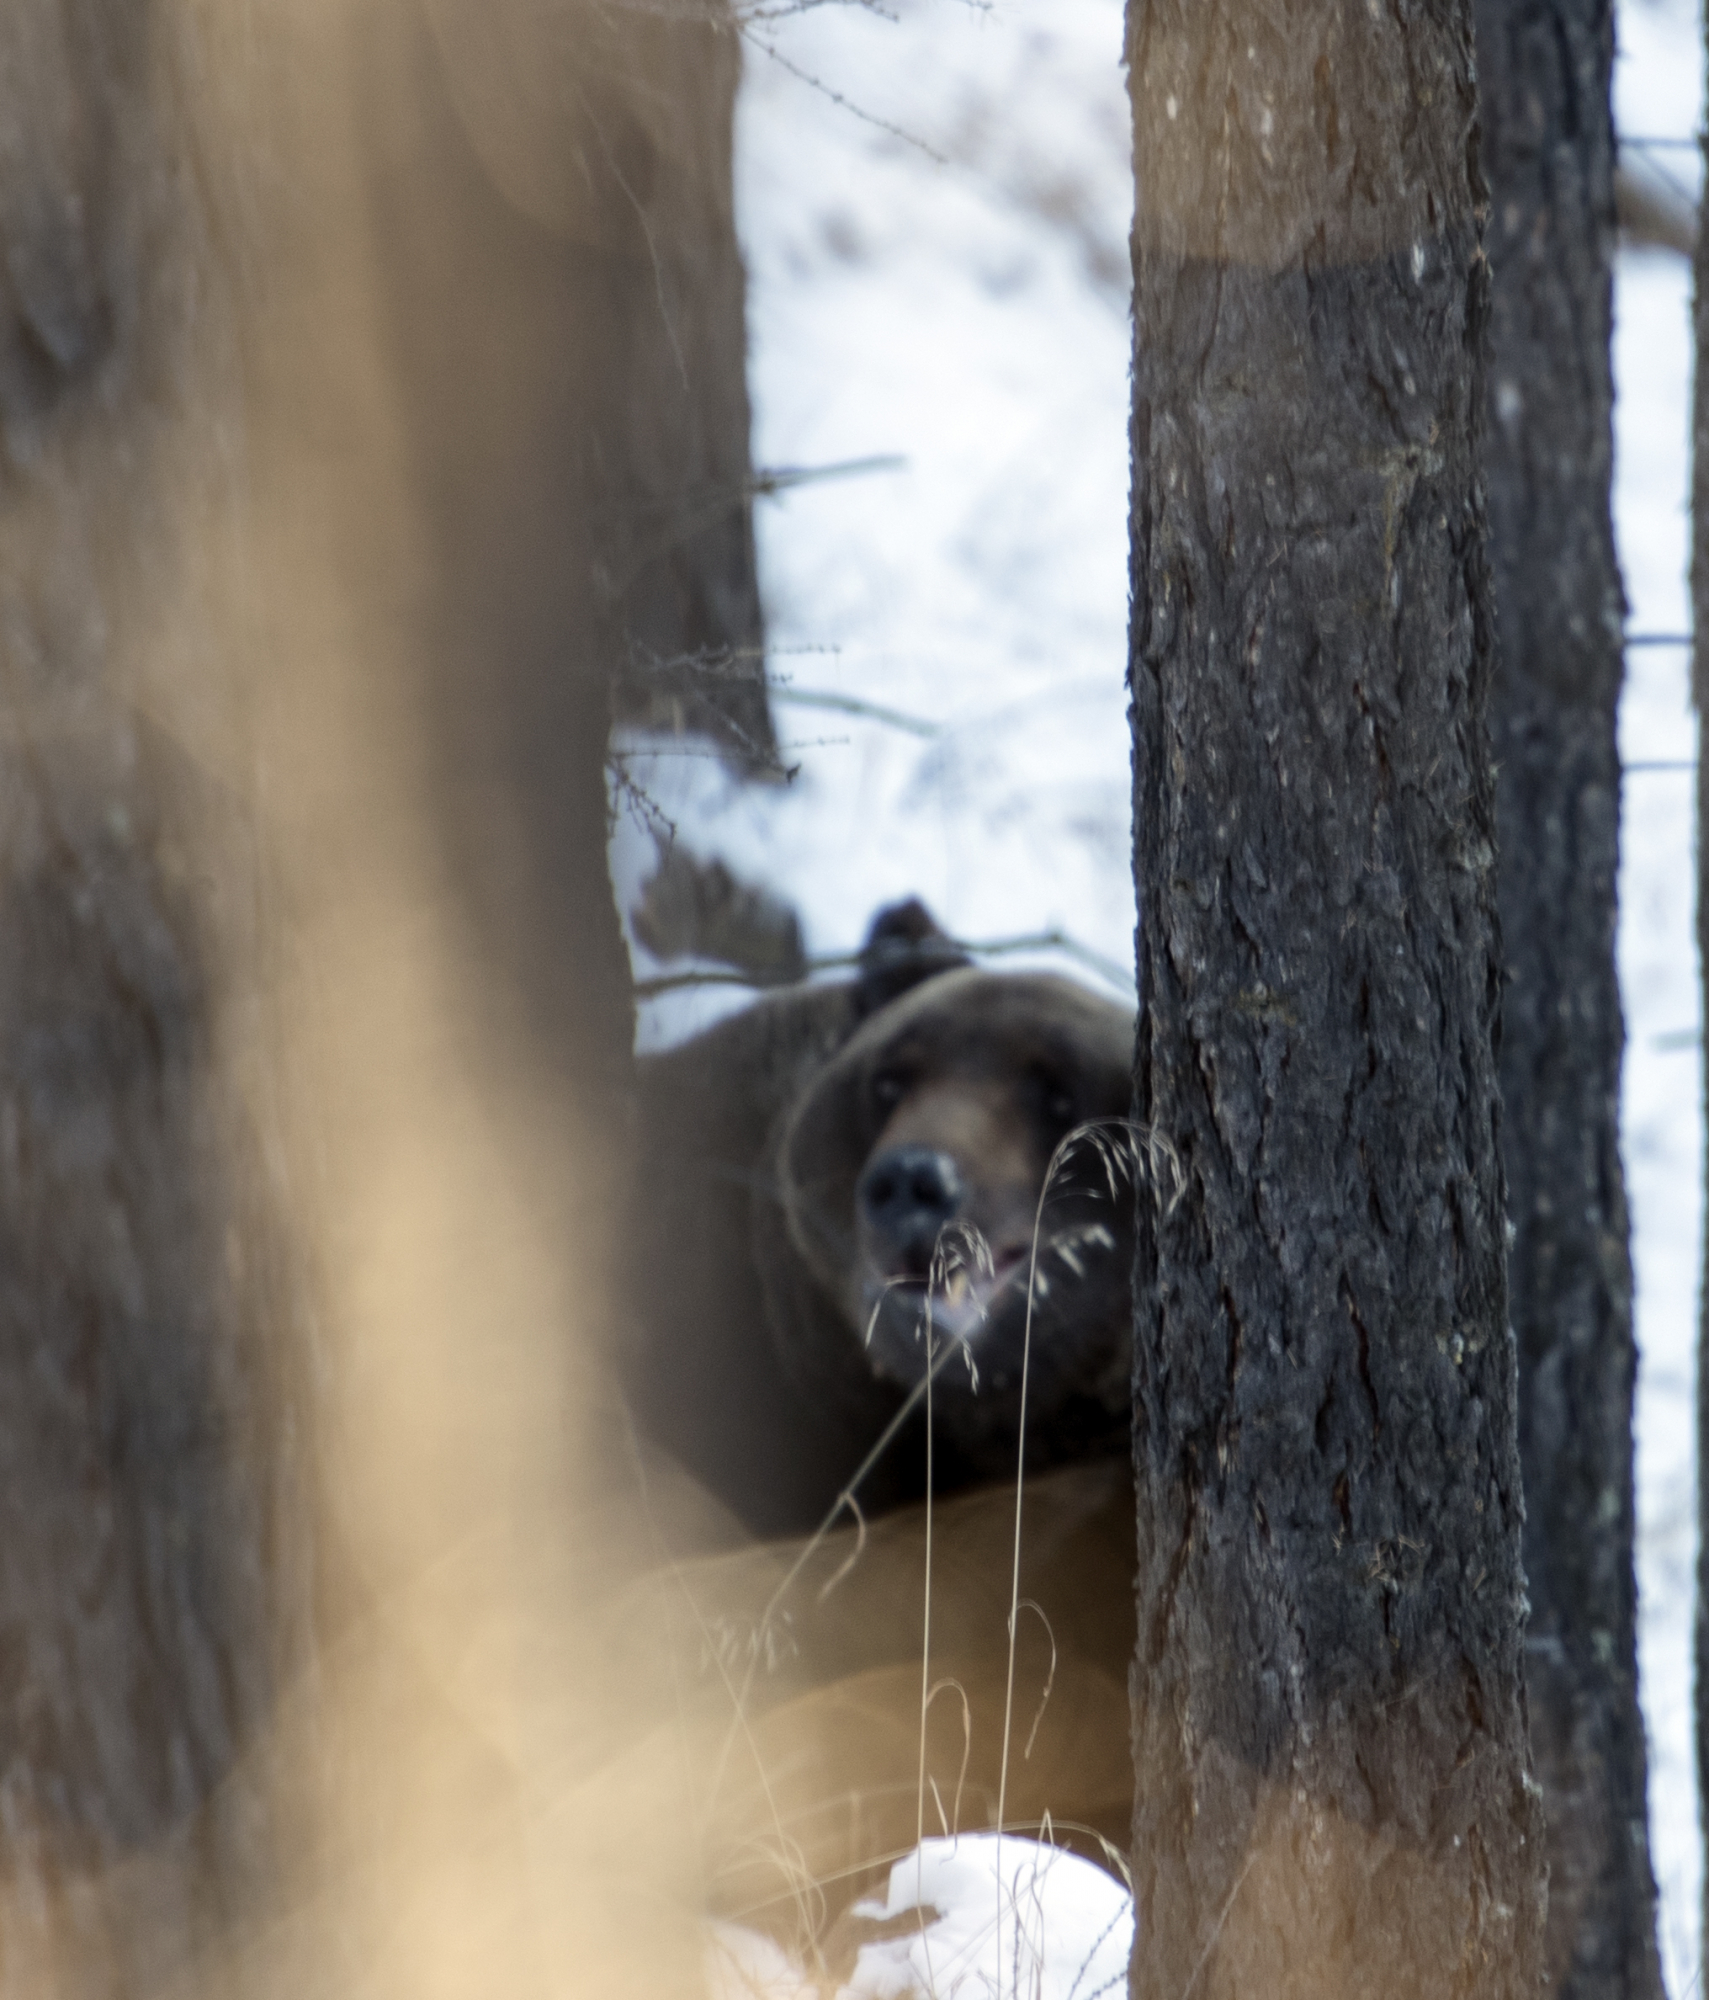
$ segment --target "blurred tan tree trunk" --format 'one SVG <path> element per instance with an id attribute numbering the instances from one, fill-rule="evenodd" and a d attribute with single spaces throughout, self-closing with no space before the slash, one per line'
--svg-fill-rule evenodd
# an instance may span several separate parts
<path id="1" fill-rule="evenodd" d="M 253 816 L 231 758 L 238 731 L 229 578 L 205 527 L 244 506 L 239 278 L 225 249 L 242 197 L 200 179 L 192 89 L 201 30 L 188 11 L 20 0 L 0 17 L 0 1116 L 0 1983 L 6 1995 L 138 1991 L 217 1934 L 232 1895 L 266 1868 L 271 1816 L 229 1783 L 306 1646 L 312 1585 L 305 1295 L 283 1232 L 275 1069 L 251 1060 L 269 897 Z"/>
<path id="2" fill-rule="evenodd" d="M 690 1931 L 626 1921 L 607 1854 L 634 1872 L 637 1847 L 586 1803 L 642 1715 L 599 1697 L 586 1640 L 622 1566 L 624 1454 L 597 1360 L 611 1317 L 605 1269 L 626 1138 L 628 978 L 605 868 L 605 749 L 613 684 L 656 662 L 752 651 L 757 636 L 729 143 L 737 48 L 723 9 L 436 1 L 17 0 L 0 19 L 0 1521 L 0 1993 L 565 1991 L 566 1964 L 690 1965 Z M 611 1782 L 602 1810 L 646 1811 L 648 1787 Z M 755 663 L 740 743 L 764 737 Z"/>

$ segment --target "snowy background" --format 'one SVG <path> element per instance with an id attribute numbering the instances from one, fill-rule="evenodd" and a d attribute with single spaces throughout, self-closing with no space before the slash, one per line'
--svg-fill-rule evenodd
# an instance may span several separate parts
<path id="1" fill-rule="evenodd" d="M 1627 1030 L 1622 1122 L 1632 1219 L 1640 1364 L 1638 1418 L 1640 1669 L 1649 1737 L 1651 1846 L 1661 1894 L 1660 1931 L 1667 1990 L 1681 2000 L 1700 1982 L 1700 1847 L 1690 1704 L 1696 1526 L 1694 1428 L 1696 1306 L 1703 1204 L 1699 1008 L 1693 924 L 1694 721 L 1687 698 L 1688 654 L 1678 643 L 1629 647 L 1620 748 L 1625 764 L 1619 951 Z M 1684 260 L 1663 251 L 1626 251 L 1619 261 L 1616 300 L 1616 525 L 1629 603 L 1629 634 L 1665 640 L 1688 631 L 1688 445 L 1691 384 L 1690 273 Z M 1704 62 L 1701 20 L 1691 0 L 1622 0 L 1617 16 L 1616 122 L 1626 142 L 1689 139 L 1699 129 Z M 1699 160 L 1694 148 L 1643 146 L 1642 158 L 1697 193 Z"/>
<path id="2" fill-rule="evenodd" d="M 799 774 L 790 786 L 738 786 L 714 759 L 633 743 L 630 773 L 667 812 L 685 844 L 777 889 L 800 908 L 811 952 L 852 950 L 879 902 L 918 892 L 955 936 L 985 942 L 1060 930 L 1080 955 L 1020 954 L 1130 994 L 1133 928 L 1125 703 L 1129 165 L 1119 0 L 893 0 L 879 6 L 810 3 L 750 7 L 737 147 L 739 220 L 749 271 L 756 465 L 802 468 L 881 458 L 895 464 L 799 485 L 761 507 L 757 526 L 781 732 Z M 1699 1848 L 1689 1700 L 1694 1557 L 1693 1342 L 1702 1203 L 1698 1007 L 1692 924 L 1693 727 L 1681 646 L 1634 645 L 1622 715 L 1625 799 L 1620 955 L 1627 1010 L 1624 1128 L 1637 1268 L 1643 1693 L 1650 1734 L 1651 1821 L 1669 1994 L 1684 2000 L 1698 1977 Z M 1617 519 L 1634 635 L 1665 639 L 1686 631 L 1689 270 L 1669 252 L 1623 251 L 1617 291 Z M 1698 160 L 1688 145 L 1701 120 L 1702 28 L 1691 0 L 1620 0 L 1617 123 L 1632 152 L 1695 192 Z M 641 1046 L 669 1041 L 748 996 L 728 988 L 665 996 L 643 1010 Z M 654 862 L 652 836 L 628 818 L 614 840 L 612 871 L 624 909 Z M 639 976 L 668 970 L 636 950 Z"/>

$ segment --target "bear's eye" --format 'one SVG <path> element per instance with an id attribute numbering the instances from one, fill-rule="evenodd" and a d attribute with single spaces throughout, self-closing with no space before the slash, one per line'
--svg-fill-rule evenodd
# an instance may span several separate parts
<path id="1" fill-rule="evenodd" d="M 1049 1125 L 1061 1131 L 1066 1131 L 1078 1121 L 1078 1106 L 1074 1093 L 1060 1078 L 1046 1071 L 1036 1071 L 1034 1081 L 1038 1095 L 1037 1100 Z"/>
<path id="2" fill-rule="evenodd" d="M 892 1071 L 882 1071 L 874 1077 L 871 1086 L 871 1096 L 876 1107 L 887 1112 L 895 1108 L 901 1101 L 906 1092 L 906 1081 L 899 1073 Z"/>

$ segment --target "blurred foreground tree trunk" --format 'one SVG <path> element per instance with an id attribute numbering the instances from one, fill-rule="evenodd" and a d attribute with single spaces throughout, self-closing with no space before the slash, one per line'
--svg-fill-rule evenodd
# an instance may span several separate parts
<path id="1" fill-rule="evenodd" d="M 1491 190 L 1491 360 L 1485 465 L 1500 644 L 1492 711 L 1498 773 L 1499 897 L 1505 970 L 1500 1057 L 1510 1221 L 1509 1293 L 1519 1355 L 1531 1740 L 1549 1831 L 1548 1973 L 1552 1990 L 1586 1999 L 1661 1995 L 1647 1826 L 1645 1737 L 1637 1692 L 1632 1408 L 1635 1376 L 1628 1227 L 1617 1129 L 1622 1023 L 1614 950 L 1620 783 L 1615 716 L 1622 675 L 1623 603 L 1612 524 L 1612 258 L 1616 232 L 1611 79 L 1615 20 L 1608 0 L 1478 0 L 1477 25 L 1484 159 Z"/>
<path id="2" fill-rule="evenodd" d="M 605 862 L 608 717 L 636 662 L 725 656 L 746 688 L 738 747 L 764 743 L 729 138 L 738 48 L 724 10 L 410 0 L 206 7 L 195 1 L 17 0 L 0 19 L 0 1580 L 0 1995 L 559 1991 L 626 1952 L 679 1970 L 693 1950 L 653 1909 L 640 1925 L 584 1850 L 651 1797 L 632 1781 L 586 1804 L 601 1755 L 573 1632 L 597 1623 L 620 1438 L 597 1359 L 627 1124 L 630 993 Z"/>
<path id="3" fill-rule="evenodd" d="M 1138 1271 L 1136 1413 L 1141 1555 L 1136 1693 L 1136 1995 L 1532 1995 L 1542 1975 L 1543 1821 L 1527 1750 L 1514 1341 L 1508 1326 L 1495 1027 L 1499 998 L 1493 767 L 1487 720 L 1495 642 L 1478 470 L 1487 311 L 1470 7 L 1296 9 L 1267 0 L 1130 0 L 1128 42 L 1136 142 L 1132 688 L 1143 1017 L 1136 1083 L 1138 1112 L 1179 1155 L 1185 1186 Z"/>
<path id="4" fill-rule="evenodd" d="M 232 1780 L 306 1648 L 313 1571 L 305 1297 L 283 1230 L 275 1073 L 253 1059 L 267 893 L 253 820 L 232 780 L 234 666 L 228 601 L 203 531 L 243 500 L 234 440 L 244 405 L 237 281 L 221 247 L 242 195 L 198 175 L 193 71 L 198 35 L 187 10 L 19 0 L 0 15 L 0 1013 L 0 1993 L 139 1993 L 202 1950 L 271 1863 L 267 1802 Z"/>

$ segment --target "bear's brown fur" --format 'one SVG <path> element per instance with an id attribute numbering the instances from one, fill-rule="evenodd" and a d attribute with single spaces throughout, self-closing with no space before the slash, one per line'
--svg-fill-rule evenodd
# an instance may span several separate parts
<path id="1" fill-rule="evenodd" d="M 918 903 L 879 913 L 854 980 L 777 992 L 677 1049 L 643 1062 L 633 1292 L 640 1321 L 631 1351 L 630 1392 L 640 1424 L 755 1533 L 806 1533 L 819 1524 L 926 1372 L 927 1337 L 942 1361 L 930 1384 L 935 1487 L 940 1493 L 1013 1472 L 1020 1428 L 1022 1347 L 1031 1313 L 1025 1423 L 1029 1469 L 1125 1453 L 1129 1433 L 1133 1184 L 1122 1171 L 1134 1028 L 1129 1012 L 1059 977 L 974 970 L 938 932 Z M 923 1491 L 924 1402 L 858 1487 L 869 1514 Z M 1085 1125 L 1102 1136 L 1072 1143 L 1043 1187 L 1060 1141 Z M 924 1309 L 934 1249 L 940 1266 L 928 1327 Z"/>
<path id="2" fill-rule="evenodd" d="M 705 1712 L 711 1753 L 697 1777 L 711 1908 L 765 1926 L 832 1972 L 839 1912 L 925 1829 L 1040 1828 L 1097 1856 L 1125 1843 L 1132 1805 L 1127 1679 L 1133 1649 L 1134 1501 L 1129 1458 L 1134 1185 L 1123 1169 L 1134 1023 L 1126 1011 L 1058 978 L 973 970 L 915 902 L 879 913 L 853 980 L 774 993 L 678 1049 L 644 1061 L 629 1390 L 640 1432 L 683 1464 L 751 1534 L 807 1537 L 825 1521 L 926 1373 L 924 1302 L 932 1265 L 963 1260 L 933 1296 L 931 1336 L 945 1362 L 931 1380 L 932 1512 L 913 1504 L 925 1493 L 925 1399 L 858 1482 L 858 1503 L 823 1540 L 738 1546 L 703 1563 L 680 1560 L 706 1537 L 698 1505 L 665 1519 L 675 1481 L 649 1482 L 646 1499 L 672 1560 L 665 1577 L 684 1718 Z M 1018 1553 L 1015 1477 L 1030 1271 L 1032 1309 L 1026 1407 L 1027 1482 Z M 1061 1141 L 1089 1124 L 1104 1143 Z"/>

